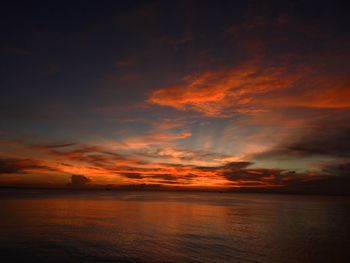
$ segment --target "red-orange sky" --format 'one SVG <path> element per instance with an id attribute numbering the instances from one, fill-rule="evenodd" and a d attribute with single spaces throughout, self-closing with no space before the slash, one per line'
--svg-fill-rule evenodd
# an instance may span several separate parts
<path id="1" fill-rule="evenodd" d="M 1 79 L 0 130 L 0 186 L 81 187 L 120 187 L 202 189 L 229 189 L 233 188 L 286 189 L 292 191 L 341 193 L 350 188 L 350 55 L 349 18 L 345 4 L 341 2 L 303 1 L 187 1 L 166 2 L 162 1 L 108 1 L 104 3 L 92 1 L 88 3 L 72 3 L 59 6 L 49 3 L 9 3 L 2 11 Z"/>

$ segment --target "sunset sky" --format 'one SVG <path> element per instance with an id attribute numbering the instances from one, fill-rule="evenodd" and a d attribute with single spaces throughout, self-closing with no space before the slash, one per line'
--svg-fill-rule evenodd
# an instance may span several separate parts
<path id="1" fill-rule="evenodd" d="M 307 192 L 342 193 L 350 188 L 350 23 L 349 8 L 344 1 L 79 1 L 11 1 L 1 8 L 0 151 L 0 186 L 81 187 L 123 187 L 197 189 L 285 189 Z"/>

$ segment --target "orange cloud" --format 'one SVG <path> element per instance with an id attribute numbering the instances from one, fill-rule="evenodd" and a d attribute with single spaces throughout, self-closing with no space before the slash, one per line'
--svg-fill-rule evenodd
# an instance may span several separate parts
<path id="1" fill-rule="evenodd" d="M 199 112 L 207 116 L 216 117 L 227 117 L 237 113 L 252 113 L 267 112 L 277 108 L 305 108 L 328 109 L 342 109 L 350 107 L 350 89 L 348 76 L 334 73 L 330 70 L 326 72 L 317 66 L 300 65 L 296 67 L 287 61 L 279 64 L 279 66 L 271 66 L 268 62 L 264 63 L 260 57 L 251 62 L 245 63 L 236 67 L 203 72 L 186 77 L 178 84 L 154 90 L 150 95 L 147 102 L 155 105 L 172 107 L 176 109 L 186 111 L 190 110 Z"/>
<path id="2" fill-rule="evenodd" d="M 343 83 L 339 83 L 338 79 L 334 79 L 332 83 L 324 82 L 320 84 L 321 80 L 314 80 L 311 82 L 312 88 L 308 89 L 305 89 L 297 94 L 290 95 L 286 94 L 273 95 L 269 97 L 266 97 L 257 101 L 262 107 L 271 108 L 285 108 L 289 107 L 300 108 L 331 109 L 343 109 L 350 108 L 350 86 Z"/>
<path id="3" fill-rule="evenodd" d="M 121 144 L 125 147 L 123 148 L 132 149 L 145 148 L 153 146 L 166 145 L 172 145 L 175 141 L 188 138 L 189 137 L 193 135 L 189 132 L 173 133 L 153 132 L 155 133 L 150 133 L 143 136 L 131 137 L 123 140 Z"/>
<path id="4" fill-rule="evenodd" d="M 153 133 L 146 136 L 145 137 L 147 138 L 161 140 L 174 140 L 187 138 L 191 136 L 192 134 L 189 132 L 183 132 L 179 134 L 169 133 Z"/>
<path id="5" fill-rule="evenodd" d="M 151 125 L 157 130 L 161 130 L 161 131 L 174 129 L 183 127 L 190 122 L 189 121 L 187 118 L 167 118 L 163 119 L 155 120 L 151 121 Z"/>
<path id="6" fill-rule="evenodd" d="M 247 63 L 248 64 L 238 67 L 208 72 L 204 72 L 199 74 L 187 77 L 180 84 L 155 90 L 149 97 L 148 102 L 156 105 L 173 107 L 180 110 L 192 110 L 200 112 L 208 116 L 220 116 L 231 115 L 235 112 L 254 112 L 265 111 L 266 109 L 254 104 L 255 96 L 286 88 L 291 86 L 296 83 L 300 76 L 299 74 L 295 74 L 287 73 L 283 67 L 273 67 L 262 69 L 256 65 Z"/>
<path id="7" fill-rule="evenodd" d="M 72 178 L 72 174 L 83 180 L 84 186 L 91 187 L 111 184 L 119 186 L 132 185 L 152 185 L 186 187 L 213 188 L 245 188 L 249 187 L 258 188 L 283 187 L 304 182 L 310 182 L 327 178 L 334 177 L 334 170 L 339 168 L 333 166 L 323 166 L 324 172 L 312 173 L 298 173 L 281 169 L 252 168 L 253 162 L 239 161 L 223 162 L 229 159 L 228 156 L 205 152 L 195 151 L 187 151 L 183 149 L 161 149 L 152 153 L 155 160 L 149 160 L 150 155 L 134 154 L 119 154 L 102 147 L 76 144 L 57 144 L 57 145 L 26 146 L 33 151 L 46 152 L 46 158 L 37 159 L 0 157 L 0 184 L 16 183 L 16 178 L 21 182 L 26 178 L 27 182 L 41 184 L 49 182 L 56 182 L 56 185 L 67 186 Z M 203 164 L 185 164 L 184 160 L 199 160 L 203 159 Z M 347 174 L 348 164 L 342 164 L 339 169 Z M 206 160 L 216 158 L 216 165 L 210 165 Z M 161 162 L 163 157 L 174 162 Z"/>

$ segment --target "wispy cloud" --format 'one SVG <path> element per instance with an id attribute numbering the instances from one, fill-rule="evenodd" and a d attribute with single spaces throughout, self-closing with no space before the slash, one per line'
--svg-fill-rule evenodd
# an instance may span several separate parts
<path id="1" fill-rule="evenodd" d="M 200 112 L 208 116 L 229 116 L 238 112 L 257 112 L 267 110 L 266 106 L 263 108 L 254 103 L 255 96 L 290 87 L 295 84 L 301 75 L 288 73 L 284 68 L 275 67 L 267 68 L 261 68 L 253 64 L 246 64 L 238 67 L 200 73 L 195 75 L 186 77 L 180 84 L 155 90 L 149 97 L 148 102 L 156 105 L 173 107 L 180 110 L 192 110 Z"/>
<path id="2" fill-rule="evenodd" d="M 47 151 L 46 159 L 41 160 L 27 159 L 16 159 L 2 158 L 0 164 L 1 174 L 34 174 L 38 172 L 43 173 L 48 177 L 53 176 L 58 173 L 67 175 L 67 179 L 71 180 L 69 184 L 78 187 L 111 184 L 121 185 L 150 184 L 170 185 L 181 187 L 189 186 L 206 188 L 257 187 L 273 188 L 280 187 L 289 187 L 303 182 L 318 181 L 336 176 L 339 169 L 345 174 L 349 171 L 347 163 L 335 167 L 327 164 L 320 166 L 318 171 L 299 173 L 291 170 L 255 167 L 255 163 L 248 161 L 218 162 L 214 165 L 208 165 L 210 159 L 224 159 L 228 156 L 198 151 L 194 152 L 183 150 L 171 150 L 161 149 L 151 153 L 119 154 L 99 146 L 94 146 L 75 144 L 51 144 L 38 146 L 27 146 L 32 149 Z M 202 164 L 183 164 L 187 161 L 192 161 L 202 159 Z M 153 160 L 149 159 L 151 154 Z M 148 157 L 149 161 L 145 161 Z"/>

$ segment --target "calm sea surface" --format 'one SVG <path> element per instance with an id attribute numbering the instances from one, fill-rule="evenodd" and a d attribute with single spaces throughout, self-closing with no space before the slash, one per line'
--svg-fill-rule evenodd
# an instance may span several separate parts
<path id="1" fill-rule="evenodd" d="M 253 194 L 198 193 L 150 192 L 84 192 L 36 191 L 0 191 L 0 262 L 183 262 L 334 262 L 350 262 L 350 202 L 348 198 Z"/>

